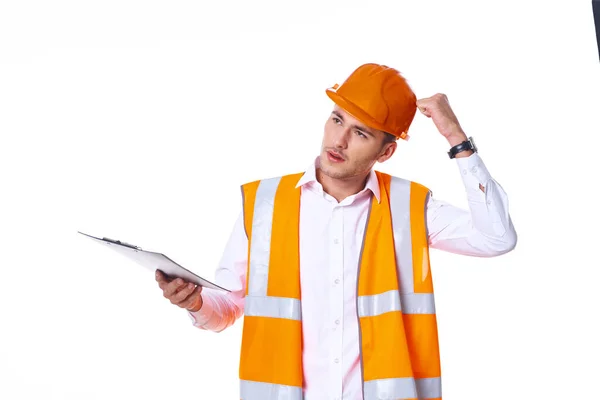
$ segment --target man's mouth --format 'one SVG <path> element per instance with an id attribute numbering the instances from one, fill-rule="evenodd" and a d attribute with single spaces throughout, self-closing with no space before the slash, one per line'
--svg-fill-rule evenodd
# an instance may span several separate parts
<path id="1" fill-rule="evenodd" d="M 328 158 L 331 162 L 340 163 L 344 161 L 344 158 L 340 155 L 339 154 L 332 151 L 327 151 Z"/>

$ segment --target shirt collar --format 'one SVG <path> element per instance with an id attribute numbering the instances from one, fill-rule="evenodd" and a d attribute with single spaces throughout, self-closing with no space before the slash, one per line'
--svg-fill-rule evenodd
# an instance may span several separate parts
<path id="1" fill-rule="evenodd" d="M 297 183 L 296 188 L 300 187 L 305 185 L 316 184 L 320 185 L 316 178 L 316 169 L 319 167 L 320 157 L 316 157 L 312 164 L 307 168 L 302 176 Z M 375 171 L 372 169 L 368 177 L 365 187 L 361 192 L 368 190 L 370 190 L 376 198 L 379 204 L 380 200 L 380 189 L 378 179 Z"/>

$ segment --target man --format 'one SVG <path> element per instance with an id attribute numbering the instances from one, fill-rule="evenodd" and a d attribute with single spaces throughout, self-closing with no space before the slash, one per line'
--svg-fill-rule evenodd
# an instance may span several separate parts
<path id="1" fill-rule="evenodd" d="M 336 85 L 325 92 L 336 103 L 325 125 L 321 154 L 305 172 L 243 184 L 243 211 L 237 221 L 216 274 L 216 283 L 231 290 L 230 294 L 197 287 L 180 279 L 170 280 L 159 271 L 156 278 L 165 298 L 189 312 L 197 328 L 218 332 L 231 325 L 245 313 L 240 364 L 241 398 L 245 400 L 261 399 L 441 399 L 441 376 L 433 290 L 428 256 L 430 247 L 471 256 L 488 257 L 501 255 L 515 248 L 517 237 L 508 212 L 506 193 L 491 177 L 472 142 L 463 131 L 444 94 L 418 100 L 403 77 L 395 69 L 375 64 L 365 64 L 356 69 L 341 86 Z M 441 135 L 449 141 L 449 157 L 456 159 L 468 197 L 468 211 L 432 198 L 430 190 L 420 184 L 372 170 L 376 162 L 386 162 L 395 152 L 398 138 L 406 140 L 417 108 L 434 122 Z"/>

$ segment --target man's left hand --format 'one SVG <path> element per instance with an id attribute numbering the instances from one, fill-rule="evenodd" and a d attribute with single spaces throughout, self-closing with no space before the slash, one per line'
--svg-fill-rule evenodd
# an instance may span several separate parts
<path id="1" fill-rule="evenodd" d="M 451 146 L 453 146 L 467 140 L 467 136 L 462 129 L 456 116 L 451 108 L 446 95 L 444 94 L 438 93 L 430 97 L 417 100 L 417 106 L 420 112 L 429 118 L 431 118 L 439 132 L 448 140 Z"/>

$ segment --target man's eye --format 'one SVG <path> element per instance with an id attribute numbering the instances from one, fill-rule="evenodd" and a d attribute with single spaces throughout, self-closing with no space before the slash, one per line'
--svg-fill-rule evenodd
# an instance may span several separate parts
<path id="1" fill-rule="evenodd" d="M 342 122 L 341 121 L 339 118 L 333 117 L 334 124 L 335 123 L 337 124 Z"/>
<path id="2" fill-rule="evenodd" d="M 360 131 L 356 131 L 356 133 L 359 137 L 366 138 L 368 137 Z"/>

